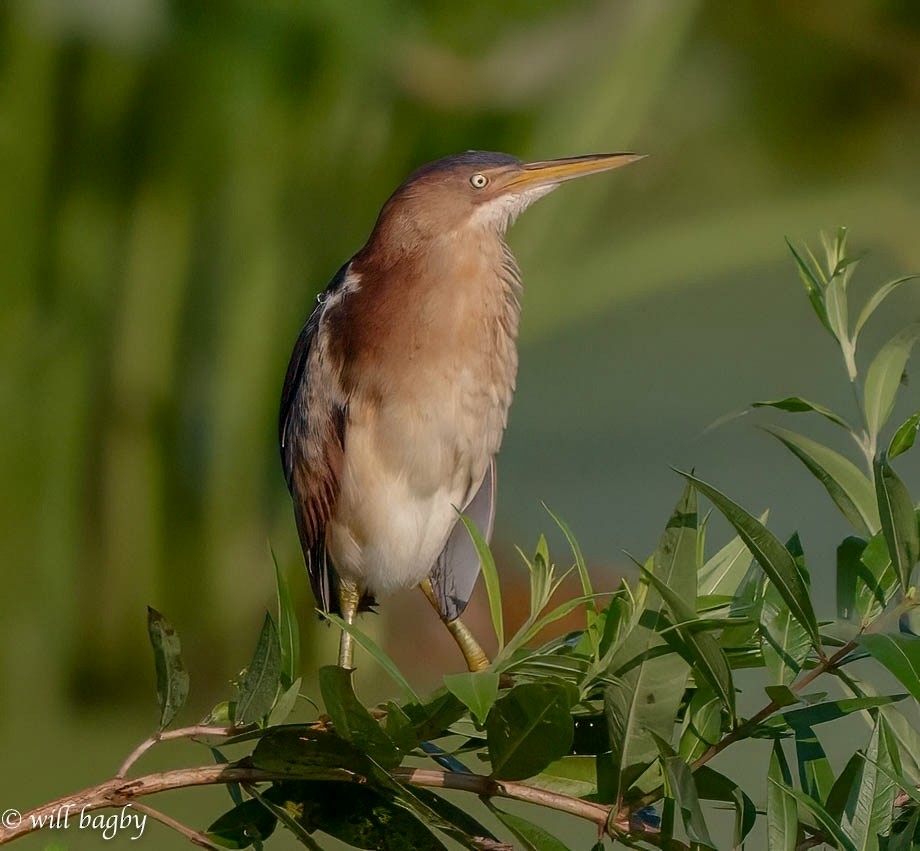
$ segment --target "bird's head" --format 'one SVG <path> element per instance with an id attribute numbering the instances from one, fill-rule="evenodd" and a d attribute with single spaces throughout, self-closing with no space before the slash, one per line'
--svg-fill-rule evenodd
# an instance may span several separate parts
<path id="1" fill-rule="evenodd" d="M 491 152 L 470 151 L 431 162 L 413 172 L 393 194 L 383 209 L 374 234 L 379 238 L 396 237 L 404 241 L 431 239 L 472 227 L 487 229 L 502 235 L 518 215 L 537 199 L 549 193 L 561 183 L 572 179 L 613 169 L 641 159 L 642 155 L 627 153 L 596 154 L 525 163 L 510 155 Z"/>

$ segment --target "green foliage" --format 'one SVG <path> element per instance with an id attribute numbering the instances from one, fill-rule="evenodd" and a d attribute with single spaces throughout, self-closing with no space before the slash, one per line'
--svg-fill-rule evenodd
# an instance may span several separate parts
<path id="1" fill-rule="evenodd" d="M 755 405 L 790 414 L 815 413 L 851 434 L 866 469 L 811 438 L 770 425 L 769 430 L 814 476 L 855 531 L 836 548 L 837 619 L 824 621 L 817 612 L 806 554 L 797 533 L 783 540 L 767 527 L 767 514 L 757 517 L 703 478 L 685 472 L 683 490 L 653 553 L 639 565 L 637 578 L 606 594 L 596 592 L 571 529 L 553 515 L 572 552 L 572 567 L 558 571 L 543 536 L 525 562 L 530 580 L 530 610 L 517 633 L 505 632 L 500 576 L 484 539 L 464 517 L 480 555 L 499 652 L 489 670 L 444 675 L 444 688 L 420 698 L 390 658 L 357 627 L 333 618 L 397 683 L 405 699 L 367 708 L 355 693 L 352 673 L 331 665 L 317 672 L 326 714 L 307 724 L 280 724 L 297 699 L 299 629 L 281 569 L 277 570 L 280 627 L 267 615 L 256 650 L 229 711 L 243 742 L 256 739 L 252 753 L 237 764 L 272 773 L 276 782 L 256 789 L 210 827 L 208 837 L 228 847 L 258 847 L 280 823 L 308 848 L 322 847 L 324 835 L 359 848 L 443 848 L 448 838 L 467 848 L 564 848 L 557 838 L 526 816 L 497 806 L 495 796 L 517 797 L 591 818 L 611 840 L 628 847 L 739 848 L 759 828 L 770 851 L 825 845 L 844 850 L 908 848 L 919 830 L 918 737 L 908 717 L 920 697 L 920 638 L 896 630 L 917 605 L 914 573 L 920 554 L 918 511 L 890 460 L 911 450 L 918 425 L 914 414 L 882 444 L 915 332 L 911 329 L 880 349 L 863 379 L 855 363 L 859 331 L 887 294 L 907 279 L 888 284 L 871 297 L 854 325 L 849 319 L 848 288 L 857 263 L 847 256 L 845 230 L 826 240 L 824 266 L 808 251 L 792 251 L 811 306 L 840 347 L 848 380 L 856 391 L 858 422 L 796 395 Z M 157 615 L 154 643 L 164 727 L 181 707 L 177 639 Z M 865 717 L 869 725 L 839 770 L 824 748 L 825 732 L 849 718 Z M 709 763 L 729 748 L 737 758 L 765 759 L 761 784 L 747 789 Z M 481 824 L 475 809 L 462 810 L 426 785 L 476 792 L 508 837 L 497 837 Z M 697 498 L 705 497 L 737 533 L 711 555 Z M 738 700 L 737 670 L 754 668 L 763 706 L 744 715 Z M 576 609 L 584 613 L 583 627 L 574 634 L 539 642 L 543 628 Z M 883 683 L 896 679 L 907 693 L 895 693 L 853 676 L 848 664 L 857 660 Z M 582 594 L 557 602 L 561 582 L 574 570 Z M 712 810 L 727 807 L 735 814 L 729 837 Z M 770 743 L 769 754 L 751 744 L 759 738 Z"/>

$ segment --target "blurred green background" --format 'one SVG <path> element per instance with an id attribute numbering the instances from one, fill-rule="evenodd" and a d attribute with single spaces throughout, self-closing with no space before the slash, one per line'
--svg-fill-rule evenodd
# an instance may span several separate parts
<path id="1" fill-rule="evenodd" d="M 541 499 L 571 523 L 602 582 L 613 585 L 627 561 L 620 551 L 650 552 L 681 486 L 669 465 L 695 469 L 756 512 L 769 505 L 779 534 L 800 528 L 819 588 L 831 584 L 833 546 L 847 530 L 806 472 L 743 419 L 708 433 L 707 424 L 753 400 L 797 392 L 846 409 L 849 392 L 831 340 L 819 332 L 783 243 L 846 223 L 854 250 L 870 252 L 855 280 L 867 284 L 920 268 L 920 8 L 916 0 L 832 0 L 732 3 L 674 0 L 405 2 L 306 0 L 8 0 L 0 6 L 0 364 L 0 571 L 0 807 L 26 807 L 106 777 L 157 717 L 143 608 L 148 602 L 167 614 L 182 636 L 193 687 L 188 723 L 218 700 L 249 657 L 265 607 L 273 604 L 270 539 L 302 602 L 307 672 L 330 658 L 335 636 L 315 622 L 275 443 L 277 404 L 288 354 L 319 289 L 364 241 L 386 196 L 417 164 L 468 148 L 502 150 L 531 159 L 628 148 L 651 156 L 626 170 L 564 188 L 526 214 L 509 235 L 526 279 L 519 387 L 501 459 L 496 547 L 507 577 L 519 575 L 513 544 L 528 547 L 549 524 Z M 397 625 L 430 616 L 412 594 L 393 601 L 369 627 L 423 688 L 460 659 L 446 644 L 424 659 Z M 920 314 L 919 294 L 904 289 L 867 330 L 870 345 Z M 164 805 L 202 828 L 227 798 L 197 792 Z M 110 847 L 94 836 L 71 832 L 26 840 L 21 847 Z M 143 839 L 159 847 L 185 847 L 184 841 L 153 825 Z M 146 766 L 201 760 L 205 751 L 175 749 Z M 917 457 L 909 456 L 900 473 L 918 491 Z M 362 683 L 367 697 L 380 687 L 366 669 Z"/>

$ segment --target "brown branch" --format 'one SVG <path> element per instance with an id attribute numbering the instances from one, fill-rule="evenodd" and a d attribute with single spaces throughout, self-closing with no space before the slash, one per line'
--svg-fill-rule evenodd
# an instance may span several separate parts
<path id="1" fill-rule="evenodd" d="M 124 761 L 116 774 L 116 778 L 123 778 L 134 763 L 153 746 L 161 742 L 185 738 L 206 737 L 227 738 L 244 732 L 252 727 L 236 727 L 232 726 L 218 727 L 203 725 L 194 725 L 192 726 L 159 732 L 140 743 Z"/>
<path id="2" fill-rule="evenodd" d="M 238 783 L 254 783 L 289 780 L 328 780 L 344 782 L 364 782 L 363 778 L 345 769 L 332 768 L 319 770 L 312 767 L 306 773 L 268 771 L 236 764 L 187 768 L 155 773 L 131 779 L 116 777 L 76 793 L 52 801 L 23 814 L 17 824 L 0 824 L 0 845 L 41 829 L 63 811 L 75 814 L 113 807 L 121 807 L 129 804 L 140 809 L 135 799 L 169 790 L 207 785 Z M 459 790 L 487 797 L 499 797 L 529 802 L 593 822 L 600 831 L 607 832 L 612 807 L 540 789 L 516 782 L 496 780 L 485 776 L 424 769 L 403 768 L 394 770 L 390 775 L 396 780 L 410 785 Z M 178 830 L 198 845 L 208 841 L 205 836 L 181 825 L 158 811 L 143 806 L 142 811 Z"/>

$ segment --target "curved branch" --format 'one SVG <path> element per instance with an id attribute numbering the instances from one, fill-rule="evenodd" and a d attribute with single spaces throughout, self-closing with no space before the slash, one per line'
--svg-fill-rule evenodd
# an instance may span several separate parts
<path id="1" fill-rule="evenodd" d="M 299 780 L 328 780 L 344 782 L 365 782 L 363 778 L 343 768 L 311 769 L 305 773 L 268 771 L 239 764 L 229 764 L 188 768 L 154 773 L 131 779 L 117 777 L 75 793 L 47 803 L 23 814 L 18 824 L 0 826 L 0 846 L 40 829 L 66 808 L 71 812 L 91 811 L 130 804 L 138 798 L 169 790 L 207 785 Z M 396 781 L 411 785 L 467 791 L 480 796 L 509 798 L 535 804 L 569 814 L 593 822 L 601 832 L 608 833 L 611 807 L 509 781 L 496 780 L 487 776 L 423 769 L 401 768 L 390 772 Z M 185 829 L 183 833 L 188 836 L 196 832 Z"/>

